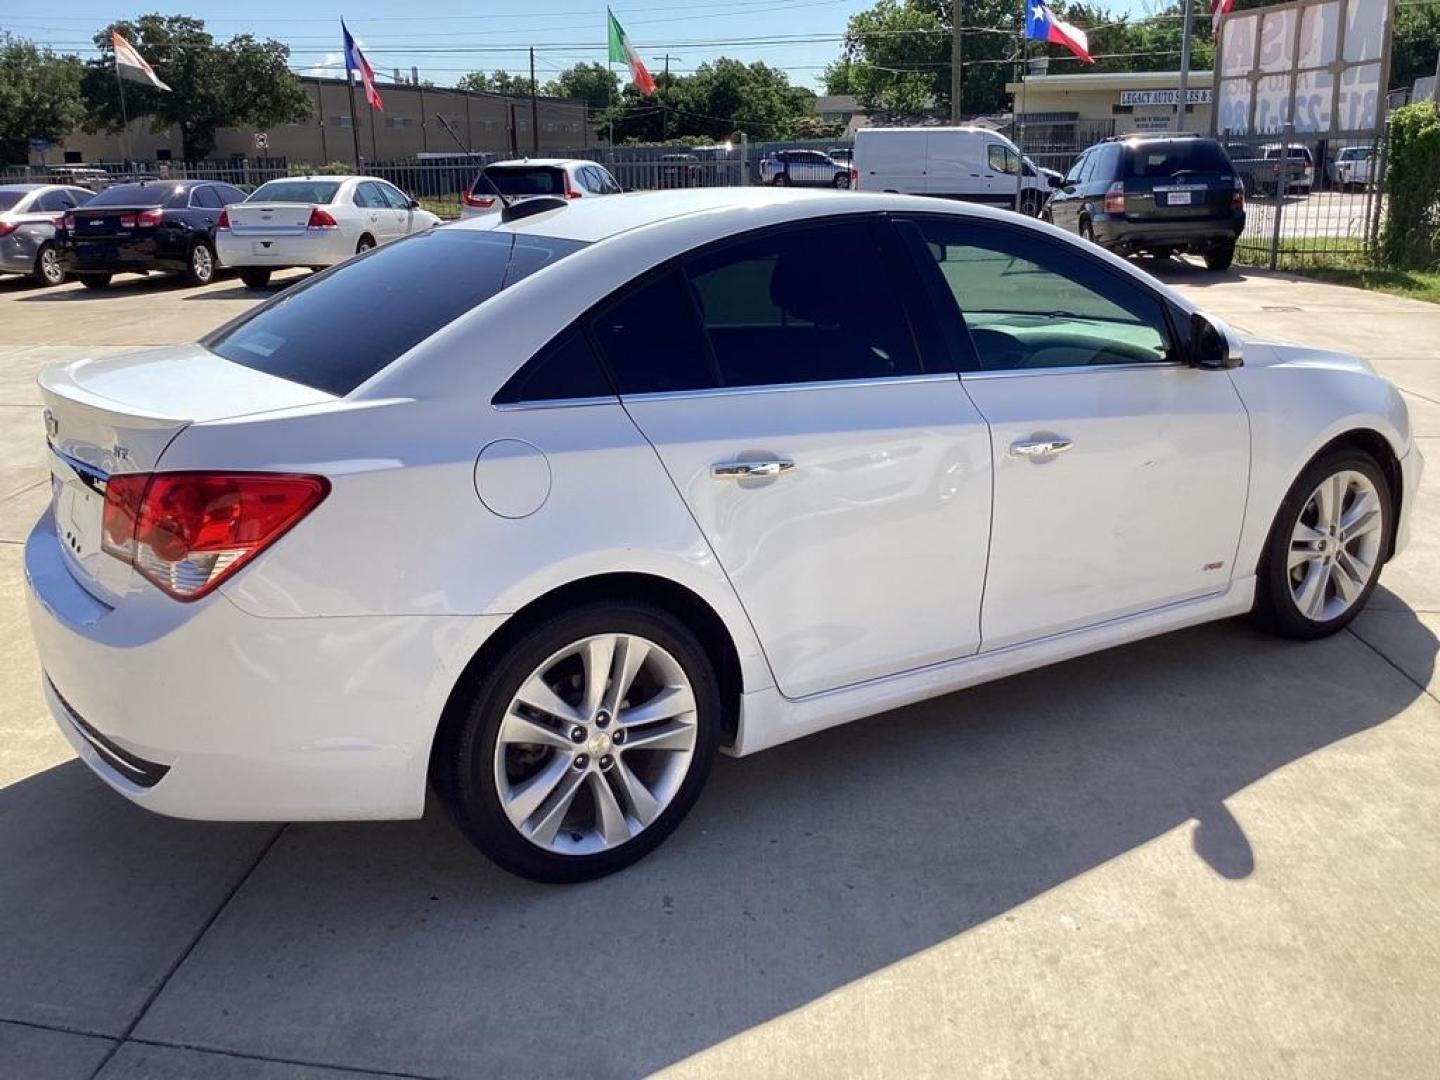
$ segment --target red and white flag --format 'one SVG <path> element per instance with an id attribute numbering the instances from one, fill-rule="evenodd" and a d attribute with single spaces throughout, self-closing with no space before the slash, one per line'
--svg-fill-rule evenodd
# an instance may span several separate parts
<path id="1" fill-rule="evenodd" d="M 1212 14 L 1212 26 L 1214 34 L 1218 35 L 1222 17 L 1234 10 L 1235 0 L 1211 0 Z"/>
<path id="2" fill-rule="evenodd" d="M 112 31 L 112 42 L 117 70 L 120 77 L 145 84 L 169 92 L 172 88 L 160 80 L 149 63 L 140 55 L 133 45 L 117 31 Z"/>
<path id="3" fill-rule="evenodd" d="M 376 88 L 374 70 L 342 20 L 343 44 L 347 83 L 352 71 L 360 74 L 366 100 L 373 110 L 383 111 L 383 102 Z"/>

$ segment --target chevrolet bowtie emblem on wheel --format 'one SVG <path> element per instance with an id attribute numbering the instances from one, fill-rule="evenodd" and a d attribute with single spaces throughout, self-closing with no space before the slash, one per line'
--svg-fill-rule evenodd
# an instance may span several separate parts
<path id="1" fill-rule="evenodd" d="M 51 410 L 46 409 L 43 414 L 45 427 L 47 438 L 53 441 L 58 436 L 59 426 L 58 421 Z"/>

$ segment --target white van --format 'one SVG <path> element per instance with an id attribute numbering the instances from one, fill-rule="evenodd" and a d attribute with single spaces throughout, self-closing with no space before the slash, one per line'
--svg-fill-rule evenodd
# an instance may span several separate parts
<path id="1" fill-rule="evenodd" d="M 853 162 L 859 190 L 920 194 L 1000 205 L 1014 206 L 1018 172 L 1021 176 L 1021 208 L 1035 216 L 1051 193 L 1051 178 L 1025 159 L 1011 140 L 995 131 L 977 127 L 939 127 L 869 128 L 857 130 Z"/>

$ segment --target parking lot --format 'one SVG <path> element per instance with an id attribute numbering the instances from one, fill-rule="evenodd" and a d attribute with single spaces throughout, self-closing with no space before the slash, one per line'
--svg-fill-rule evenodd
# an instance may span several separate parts
<path id="1" fill-rule="evenodd" d="M 0 1075 L 30 1078 L 473 1076 L 822 1076 L 1415 1078 L 1434 1075 L 1440 1044 L 1440 678 L 1435 669 L 1440 614 L 1440 307 L 1244 269 L 1216 275 L 1191 262 L 1145 265 L 1244 332 L 1360 353 L 1403 389 L 1430 466 L 1414 516 L 1412 547 L 1386 571 L 1373 604 L 1347 632 L 1314 644 L 1275 641 L 1236 621 L 1176 633 L 872 718 L 742 760 L 721 759 L 694 814 L 659 852 L 622 874 L 578 887 L 545 887 L 509 877 L 480 858 L 441 815 L 389 824 L 220 825 L 163 819 L 133 808 L 76 762 L 46 713 L 22 600 L 22 540 L 49 496 L 36 372 L 46 363 L 195 338 L 266 296 L 227 277 L 202 290 L 131 277 L 102 292 L 0 279 L 0 1022 Z"/>

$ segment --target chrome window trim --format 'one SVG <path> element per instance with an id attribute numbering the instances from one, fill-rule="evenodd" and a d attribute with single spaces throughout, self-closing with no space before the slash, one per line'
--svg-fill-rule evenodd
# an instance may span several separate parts
<path id="1" fill-rule="evenodd" d="M 961 375 L 962 382 L 980 379 L 1031 377 L 1061 374 L 1079 374 L 1088 373 L 1185 368 L 1191 366 L 1179 361 L 1164 361 L 1160 362 L 1143 362 L 1097 365 L 1078 365 L 1047 368 L 1023 368 L 989 371 L 967 372 Z"/>
<path id="2" fill-rule="evenodd" d="M 491 403 L 492 410 L 498 412 L 512 412 L 548 409 L 585 407 L 606 404 L 618 404 L 620 399 L 616 394 L 563 399 L 526 401 L 503 403 Z"/>
<path id="3" fill-rule="evenodd" d="M 662 391 L 620 395 L 622 401 L 653 401 L 795 392 L 808 390 L 870 387 L 880 385 L 898 385 L 952 381 L 958 379 L 955 372 L 937 372 L 884 378 L 814 381 L 752 386 L 719 387 L 682 391 Z"/>

